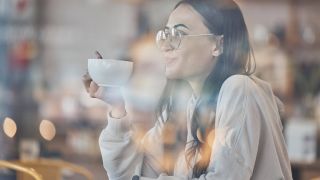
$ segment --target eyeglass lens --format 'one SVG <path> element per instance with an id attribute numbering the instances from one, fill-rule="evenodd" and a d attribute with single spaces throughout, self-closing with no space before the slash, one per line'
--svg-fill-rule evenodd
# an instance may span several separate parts
<path id="1" fill-rule="evenodd" d="M 170 29 L 160 30 L 157 34 L 156 38 L 156 42 L 159 48 L 163 47 L 167 42 L 170 47 L 175 49 L 179 47 L 181 42 L 181 33 L 177 30 L 174 28 Z"/>

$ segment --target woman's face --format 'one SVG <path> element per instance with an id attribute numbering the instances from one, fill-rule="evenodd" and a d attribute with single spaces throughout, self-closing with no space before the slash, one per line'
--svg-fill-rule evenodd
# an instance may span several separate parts
<path id="1" fill-rule="evenodd" d="M 203 79 L 207 77 L 212 69 L 215 63 L 215 59 L 213 53 L 215 50 L 216 44 L 212 36 L 194 36 L 190 37 L 186 36 L 182 38 L 179 48 L 175 49 L 167 43 L 160 48 L 164 56 L 165 60 L 165 73 L 168 79 L 175 79 L 196 80 Z M 196 11 L 191 6 L 186 4 L 182 4 L 175 9 L 170 15 L 166 27 L 170 29 L 174 27 L 183 34 L 189 35 L 210 34 L 209 30 L 203 23 L 201 15 Z"/>

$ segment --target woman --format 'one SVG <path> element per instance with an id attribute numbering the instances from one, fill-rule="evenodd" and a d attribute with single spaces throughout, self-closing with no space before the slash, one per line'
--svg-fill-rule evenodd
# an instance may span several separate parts
<path id="1" fill-rule="evenodd" d="M 126 113 L 124 101 L 121 94 L 115 89 L 109 89 L 105 92 L 104 100 L 111 105 L 112 109 L 108 117 L 108 126 L 102 131 L 99 141 L 104 165 L 110 180 L 147 179 L 163 179 L 167 180 L 188 179 L 250 179 L 267 180 L 292 179 L 291 172 L 282 130 L 276 98 L 273 94 L 269 84 L 251 75 L 254 70 L 251 60 L 251 49 L 249 43 L 247 29 L 240 8 L 232 1 L 196 0 L 183 0 L 176 5 L 170 16 L 166 27 L 157 33 L 157 43 L 166 60 L 165 73 L 168 79 L 157 113 L 158 119 L 154 127 L 147 132 L 142 140 L 138 142 L 134 141 L 134 124 L 130 123 L 129 117 Z M 175 123 L 174 114 L 175 108 L 175 88 L 182 81 L 187 81 L 192 88 L 193 94 L 189 101 L 186 120 L 188 133 L 185 149 L 177 159 L 172 173 L 164 168 L 162 163 L 165 155 L 164 141 L 162 137 L 164 128 L 170 123 Z M 84 81 L 90 96 L 101 98 L 102 90 L 91 80 L 89 76 L 85 74 Z"/>

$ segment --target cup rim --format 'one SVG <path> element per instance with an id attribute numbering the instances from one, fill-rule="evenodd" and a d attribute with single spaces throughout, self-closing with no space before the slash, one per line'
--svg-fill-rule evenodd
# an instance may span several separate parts
<path id="1" fill-rule="evenodd" d="M 131 61 L 124 60 L 118 59 L 114 59 L 110 58 L 106 59 L 105 58 L 101 59 L 90 58 L 89 57 L 88 62 L 91 61 L 96 61 L 101 60 L 99 61 L 103 60 L 107 60 L 112 62 L 121 63 L 134 63 Z"/>

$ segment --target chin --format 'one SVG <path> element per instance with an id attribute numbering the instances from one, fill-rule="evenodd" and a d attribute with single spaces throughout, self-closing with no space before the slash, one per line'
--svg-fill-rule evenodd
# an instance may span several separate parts
<path id="1" fill-rule="evenodd" d="M 167 78 L 168 79 L 183 79 L 183 70 L 179 60 L 176 60 L 174 63 L 170 64 L 166 64 L 165 67 L 165 75 Z"/>
<path id="2" fill-rule="evenodd" d="M 170 80 L 179 79 L 177 76 L 170 75 L 166 75 L 166 78 Z"/>
<path id="3" fill-rule="evenodd" d="M 165 71 L 165 75 L 167 79 L 181 79 L 181 77 L 182 79 L 181 74 L 177 73 L 179 72 L 172 69 L 166 69 Z"/>

